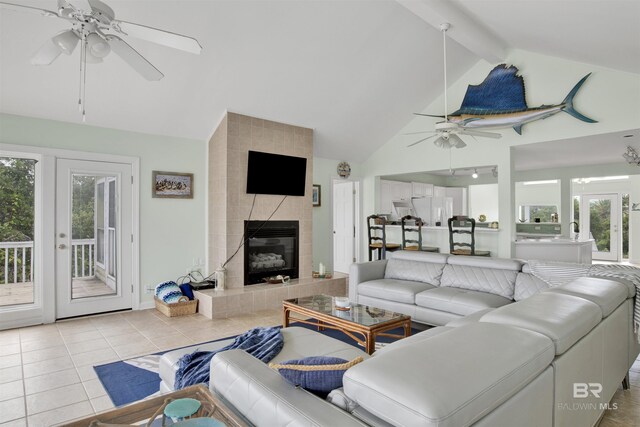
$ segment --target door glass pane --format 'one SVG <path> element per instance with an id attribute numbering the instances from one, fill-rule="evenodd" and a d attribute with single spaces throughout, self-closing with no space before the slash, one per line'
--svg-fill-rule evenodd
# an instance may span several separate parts
<path id="1" fill-rule="evenodd" d="M 590 238 L 593 238 L 598 252 L 610 252 L 611 238 L 611 199 L 590 199 L 589 202 L 590 234 Z"/>
<path id="2" fill-rule="evenodd" d="M 34 303 L 34 290 L 33 285 L 34 273 L 34 237 L 35 169 L 36 161 L 32 159 L 24 159 L 0 157 L 0 306 L 8 306 Z"/>
<path id="3" fill-rule="evenodd" d="M 110 186 L 105 186 L 105 182 L 111 180 L 115 183 L 115 177 L 104 177 L 74 173 L 72 181 L 72 227 L 71 254 L 72 299 L 92 297 L 115 294 L 117 289 L 115 274 L 111 274 L 115 269 L 117 247 L 115 245 L 115 227 L 112 232 L 105 233 L 105 219 L 110 213 L 110 203 L 116 204 L 117 198 L 111 199 L 107 193 Z"/>

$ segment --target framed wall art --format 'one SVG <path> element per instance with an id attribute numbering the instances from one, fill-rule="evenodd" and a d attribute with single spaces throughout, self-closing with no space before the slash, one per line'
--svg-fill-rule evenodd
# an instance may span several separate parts
<path id="1" fill-rule="evenodd" d="M 312 206 L 317 207 L 321 206 L 321 187 L 320 185 L 316 185 L 314 184 L 312 188 Z"/>
<path id="2" fill-rule="evenodd" d="M 170 172 L 152 171 L 152 198 L 193 198 L 193 183 L 194 177 L 192 173 L 182 173 Z"/>

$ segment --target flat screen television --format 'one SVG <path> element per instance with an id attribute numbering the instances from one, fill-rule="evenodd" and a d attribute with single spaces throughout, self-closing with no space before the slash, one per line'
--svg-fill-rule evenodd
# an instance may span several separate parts
<path id="1" fill-rule="evenodd" d="M 247 194 L 263 194 L 278 195 L 301 196 L 305 195 L 306 166 L 307 162 L 306 158 L 282 155 L 253 151 L 248 152 Z"/>

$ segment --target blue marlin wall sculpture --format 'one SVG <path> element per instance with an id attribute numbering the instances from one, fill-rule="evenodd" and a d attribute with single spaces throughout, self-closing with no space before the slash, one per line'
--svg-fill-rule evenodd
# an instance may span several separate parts
<path id="1" fill-rule="evenodd" d="M 478 129 L 490 129 L 512 127 L 518 134 L 522 134 L 522 127 L 526 124 L 537 120 L 544 119 L 563 111 L 580 120 L 589 123 L 596 123 L 596 121 L 576 111 L 573 105 L 574 97 L 591 73 L 583 77 L 573 88 L 561 103 L 553 105 L 544 105 L 537 107 L 529 108 L 526 102 L 524 81 L 522 76 L 518 75 L 518 67 L 501 64 L 493 69 L 480 85 L 469 85 L 460 109 L 446 116 L 446 122 L 455 125 L 463 135 L 465 130 Z M 444 118 L 445 116 L 441 116 L 416 113 L 417 115 Z M 479 133 L 472 133 L 478 136 L 486 136 Z"/>

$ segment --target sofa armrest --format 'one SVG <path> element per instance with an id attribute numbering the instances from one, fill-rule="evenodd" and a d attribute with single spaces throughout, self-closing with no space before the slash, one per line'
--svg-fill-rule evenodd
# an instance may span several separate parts
<path id="1" fill-rule="evenodd" d="M 289 383 L 278 373 L 259 360 L 242 350 L 230 350 L 215 354 L 211 363 L 211 376 L 210 388 L 220 395 L 255 426 L 283 427 L 292 426 L 326 426 L 331 425 L 353 427 L 361 427 L 366 426 L 348 413 L 308 392 Z"/>
<path id="2" fill-rule="evenodd" d="M 359 263 L 354 263 L 350 266 L 349 283 L 349 299 L 353 302 L 358 302 L 358 297 L 357 286 L 361 283 L 372 280 L 384 278 L 387 262 L 387 260 L 380 260 L 376 261 Z"/>

